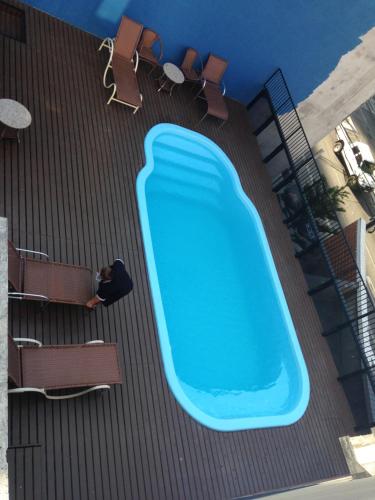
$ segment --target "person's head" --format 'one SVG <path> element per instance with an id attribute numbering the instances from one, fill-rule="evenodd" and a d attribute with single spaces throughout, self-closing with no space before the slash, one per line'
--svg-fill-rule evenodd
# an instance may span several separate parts
<path id="1" fill-rule="evenodd" d="M 105 267 L 103 267 L 100 272 L 100 277 L 103 281 L 107 281 L 111 280 L 112 275 L 112 271 L 111 267 L 107 266 Z"/>

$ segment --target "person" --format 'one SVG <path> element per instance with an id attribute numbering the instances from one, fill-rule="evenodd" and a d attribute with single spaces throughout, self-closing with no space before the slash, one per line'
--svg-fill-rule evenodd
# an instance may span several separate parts
<path id="1" fill-rule="evenodd" d="M 99 274 L 100 283 L 96 295 L 86 303 L 86 307 L 91 310 L 95 309 L 98 304 L 102 304 L 107 307 L 131 292 L 133 288 L 133 283 L 131 278 L 125 268 L 124 262 L 120 259 L 116 259 L 113 264 L 102 268 Z"/>

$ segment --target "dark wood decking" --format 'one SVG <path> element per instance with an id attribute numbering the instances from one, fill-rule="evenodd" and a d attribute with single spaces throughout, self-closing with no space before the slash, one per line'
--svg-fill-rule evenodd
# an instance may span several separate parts
<path id="1" fill-rule="evenodd" d="M 108 93 L 100 83 L 107 55 L 97 53 L 98 39 L 25 6 L 26 14 L 26 45 L 0 36 L 0 95 L 20 100 L 31 110 L 33 124 L 23 135 L 20 143 L 0 142 L 0 214 L 9 218 L 9 237 L 19 246 L 48 252 L 54 260 L 97 268 L 122 255 L 135 282 L 134 293 L 107 310 L 103 308 L 89 315 L 79 308 L 50 305 L 43 313 L 35 304 L 11 303 L 9 328 L 12 336 L 33 337 L 47 343 L 76 343 L 98 338 L 119 343 L 125 382 L 101 397 L 93 395 L 70 401 L 48 401 L 37 395 L 11 396 L 9 408 L 10 478 L 13 498 L 84 499 L 211 499 L 229 498 L 347 474 L 347 468 L 337 438 L 351 431 L 353 423 L 325 341 L 320 336 L 320 326 L 286 230 L 281 221 L 281 213 L 264 169 L 242 105 L 229 101 L 230 122 L 221 129 L 208 118 L 200 127 L 195 126 L 203 112 L 200 103 L 190 103 L 192 96 L 188 87 L 178 88 L 173 96 L 156 93 L 155 84 L 141 67 L 139 78 L 145 106 L 134 117 L 129 109 L 116 103 L 106 106 Z M 135 178 L 144 162 L 143 139 L 150 127 L 159 122 L 173 122 L 202 132 L 218 143 L 231 158 L 241 177 L 244 188 L 260 212 L 308 366 L 311 384 L 311 398 L 307 414 L 291 427 L 232 433 L 214 432 L 196 423 L 178 405 L 169 391 L 163 371 L 147 279 L 135 197 Z"/>

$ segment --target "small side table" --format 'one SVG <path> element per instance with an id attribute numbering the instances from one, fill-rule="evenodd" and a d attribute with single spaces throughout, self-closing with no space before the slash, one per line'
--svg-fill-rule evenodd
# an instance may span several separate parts
<path id="1" fill-rule="evenodd" d="M 30 126 L 32 119 L 31 115 L 27 108 L 15 100 L 9 99 L 0 99 L 0 139 L 17 139 L 20 143 L 19 135 L 19 131 Z"/>
<path id="2" fill-rule="evenodd" d="M 169 94 L 172 95 L 172 92 L 176 84 L 180 85 L 186 80 L 181 70 L 175 65 L 172 63 L 168 62 L 163 65 L 163 75 L 159 79 L 160 86 L 158 92 L 164 90 L 169 91 Z"/>

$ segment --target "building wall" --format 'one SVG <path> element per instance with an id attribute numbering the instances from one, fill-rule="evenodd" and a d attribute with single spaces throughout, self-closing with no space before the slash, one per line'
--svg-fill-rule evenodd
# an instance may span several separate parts
<path id="1" fill-rule="evenodd" d="M 25 0 L 30 4 L 84 30 L 101 37 L 115 34 L 121 15 L 125 13 L 157 31 L 163 39 L 165 59 L 179 63 L 187 46 L 196 47 L 204 60 L 210 51 L 229 59 L 229 65 L 225 78 L 228 95 L 245 103 L 252 99 L 260 89 L 263 83 L 277 67 L 281 67 L 284 73 L 296 104 L 303 103 L 302 113 L 309 116 L 308 126 L 313 142 L 327 134 L 320 132 L 333 112 L 336 119 L 338 113 L 331 104 L 331 87 L 321 90 L 319 94 L 312 93 L 321 88 L 338 65 L 341 57 L 358 47 L 362 37 L 375 25 L 375 0 L 231 0 L 154 0 Z M 343 80 L 339 73 L 341 86 L 336 83 L 334 87 L 344 102 L 348 92 L 352 95 L 361 81 L 357 82 L 354 69 L 349 68 Z M 349 82 L 353 75 L 355 84 Z M 311 98 L 314 106 L 308 106 Z"/>

